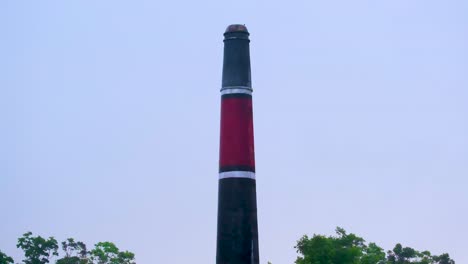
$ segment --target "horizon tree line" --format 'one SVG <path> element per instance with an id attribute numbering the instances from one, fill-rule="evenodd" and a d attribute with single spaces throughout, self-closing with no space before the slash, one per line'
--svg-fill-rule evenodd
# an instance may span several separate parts
<path id="1" fill-rule="evenodd" d="M 59 254 L 59 245 L 57 241 L 54 237 L 45 238 L 40 236 L 33 236 L 32 232 L 28 232 L 19 238 L 16 247 L 23 250 L 24 256 L 22 263 L 27 264 L 45 264 L 55 260 L 55 264 L 135 264 L 135 254 L 128 251 L 120 251 L 118 247 L 112 242 L 98 242 L 92 250 L 88 250 L 86 244 L 70 237 L 61 243 L 62 254 Z M 14 264 L 13 258 L 0 251 L 0 264 Z"/>
<path id="2" fill-rule="evenodd" d="M 398 242 L 392 250 L 385 251 L 374 243 L 368 243 L 362 238 L 352 233 L 347 233 L 343 228 L 337 227 L 335 236 L 327 236 L 315 234 L 311 237 L 305 235 L 299 239 L 294 247 L 299 255 L 295 260 L 295 264 L 455 264 L 454 260 L 446 253 L 439 255 L 433 255 L 428 251 L 419 251 L 409 247 L 404 247 Z M 93 249 L 89 250 L 85 244 L 72 238 L 68 238 L 60 244 L 61 250 L 59 254 L 59 245 L 55 237 L 44 238 L 40 236 L 33 236 L 32 232 L 28 232 L 19 238 L 16 247 L 23 250 L 24 258 L 21 263 L 28 264 L 46 264 L 52 261 L 56 264 L 136 264 L 134 252 L 122 251 L 112 242 L 100 242 L 94 245 Z M 0 264 L 15 264 L 13 258 L 0 251 Z"/>

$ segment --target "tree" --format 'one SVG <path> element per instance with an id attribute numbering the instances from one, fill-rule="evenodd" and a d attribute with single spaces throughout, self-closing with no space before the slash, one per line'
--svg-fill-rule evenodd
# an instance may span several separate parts
<path id="1" fill-rule="evenodd" d="M 381 249 L 374 244 L 368 250 L 363 239 L 353 234 L 347 234 L 345 230 L 338 227 L 336 231 L 337 236 L 326 237 L 321 235 L 315 235 L 311 238 L 304 236 L 298 241 L 296 248 L 298 253 L 302 255 L 296 259 L 296 264 L 334 264 L 338 263 L 349 264 L 361 264 L 359 263 L 374 264 L 385 258 L 385 253 L 381 254 Z M 365 258 L 364 262 L 361 262 L 361 258 Z"/>
<path id="2" fill-rule="evenodd" d="M 412 248 L 408 247 L 404 247 L 398 243 L 392 251 L 388 251 L 387 262 L 386 264 L 455 264 L 455 261 L 451 259 L 447 253 L 443 254 L 439 256 L 435 255 L 431 255 L 429 251 L 420 252 Z"/>
<path id="3" fill-rule="evenodd" d="M 393 250 L 394 251 L 388 251 L 388 257 L 387 259 L 389 264 L 399 264 L 416 263 L 418 255 L 418 252 L 412 248 L 406 247 L 403 248 L 401 244 L 397 243 L 399 244 L 396 244 Z"/>
<path id="4" fill-rule="evenodd" d="M 420 252 L 410 247 L 404 247 L 400 244 L 396 244 L 396 246 L 386 254 L 382 248 L 373 243 L 366 244 L 364 239 L 353 234 L 348 234 L 344 229 L 337 227 L 336 232 L 337 236 L 331 236 L 327 237 L 322 235 L 315 235 L 311 239 L 306 235 L 300 239 L 295 247 L 300 255 L 296 260 L 295 264 L 456 264 L 446 253 L 439 256 L 433 255 L 428 251 L 424 251 Z"/>
<path id="5" fill-rule="evenodd" d="M 55 264 L 135 264 L 135 254 L 128 251 L 120 251 L 114 243 L 110 242 L 100 242 L 96 244 L 94 250 L 88 251 L 85 243 L 78 241 L 72 238 L 68 238 L 67 240 L 62 242 L 61 245 L 63 252 L 62 258 L 56 259 Z M 26 232 L 22 237 L 18 238 L 17 247 L 23 250 L 25 258 L 22 262 L 25 264 L 45 264 L 50 262 L 52 257 L 59 256 L 57 239 L 56 241 L 52 236 L 47 239 L 40 236 L 33 236 L 31 232 Z M 15 260 L 0 251 L 0 264 L 13 264 Z"/>
<path id="6" fill-rule="evenodd" d="M 40 236 L 33 237 L 31 232 L 26 232 L 22 237 L 18 239 L 17 248 L 21 248 L 24 252 L 26 258 L 22 261 L 26 264 L 42 264 L 49 263 L 50 258 L 53 256 L 58 256 L 57 250 L 58 248 L 57 241 L 53 237 L 49 237 L 49 239 L 46 239 Z"/>
<path id="7" fill-rule="evenodd" d="M 0 252 L 0 264 L 11 264 L 9 263 L 13 264 L 14 262 L 14 260 L 1 251 Z"/>
<path id="8" fill-rule="evenodd" d="M 86 245 L 82 242 L 77 242 L 72 238 L 68 238 L 66 241 L 62 242 L 62 248 L 65 253 L 65 256 L 57 261 L 56 264 L 86 264 L 90 263 L 89 254 L 89 253 L 86 249 Z"/>
<path id="9" fill-rule="evenodd" d="M 455 261 L 451 259 L 447 253 L 445 253 L 438 256 L 433 256 L 435 263 L 440 264 L 455 264 Z"/>
<path id="10" fill-rule="evenodd" d="M 374 243 L 369 243 L 368 247 L 364 247 L 364 253 L 360 261 L 361 264 L 384 264 L 385 262 L 385 257 L 386 255 L 383 249 L 378 246 Z"/>
<path id="11" fill-rule="evenodd" d="M 91 250 L 91 255 L 92 263 L 99 264 L 135 264 L 134 259 L 134 254 L 127 251 L 121 252 L 113 243 L 109 242 L 100 242 L 95 245 L 95 249 Z"/>

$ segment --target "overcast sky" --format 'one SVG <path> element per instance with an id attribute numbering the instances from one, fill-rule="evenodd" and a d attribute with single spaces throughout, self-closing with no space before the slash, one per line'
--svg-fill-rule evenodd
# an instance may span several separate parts
<path id="1" fill-rule="evenodd" d="M 131 1 L 101 0 L 37 1 L 3 0 L 0 6 L 0 249 L 20 262 L 22 253 L 15 248 L 17 238 L 27 231 L 61 240 L 71 236 L 91 246 L 100 241 L 113 241 L 121 248 L 136 253 L 137 263 L 215 263 L 221 70 L 223 49 L 222 34 L 228 24 L 245 23 L 251 33 L 251 50 L 256 150 L 260 259 L 278 264 L 293 263 L 297 255 L 293 246 L 302 235 L 317 233 L 331 235 L 337 225 L 389 250 L 397 243 L 438 254 L 448 252 L 459 263 L 468 263 L 468 190 L 468 1 L 458 0 L 248 1 Z"/>

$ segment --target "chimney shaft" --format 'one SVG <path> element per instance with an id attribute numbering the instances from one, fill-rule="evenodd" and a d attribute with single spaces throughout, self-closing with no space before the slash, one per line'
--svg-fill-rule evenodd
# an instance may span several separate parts
<path id="1" fill-rule="evenodd" d="M 249 33 L 245 25 L 230 25 L 224 34 L 224 56 L 221 95 L 221 123 L 219 175 L 218 212 L 217 241 L 217 249 L 216 264 L 259 264 L 257 216 L 255 168 L 251 78 L 249 44 Z"/>

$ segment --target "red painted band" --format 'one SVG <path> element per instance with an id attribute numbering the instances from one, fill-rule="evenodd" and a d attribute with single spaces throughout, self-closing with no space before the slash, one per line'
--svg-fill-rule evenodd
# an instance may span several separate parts
<path id="1" fill-rule="evenodd" d="M 255 169 L 254 150 L 253 114 L 252 109 L 252 97 L 227 97 L 222 99 L 221 106 L 221 126 L 220 149 L 220 168 L 230 166 L 247 166 Z"/>

